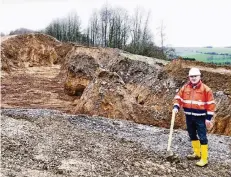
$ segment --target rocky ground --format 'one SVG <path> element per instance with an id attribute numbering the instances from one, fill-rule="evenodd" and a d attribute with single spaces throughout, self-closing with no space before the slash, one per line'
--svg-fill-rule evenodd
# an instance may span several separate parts
<path id="1" fill-rule="evenodd" d="M 42 109 L 2 109 L 2 115 L 1 126 L 2 130 L 1 135 L 2 144 L 1 148 L 2 156 L 2 164 L 1 175 L 10 177 L 15 176 L 32 176 L 36 177 L 41 176 L 114 176 L 174 176 L 178 177 L 187 176 L 214 176 L 229 177 L 231 174 L 231 137 L 225 136 L 209 135 L 209 166 L 201 168 L 195 166 L 195 161 L 190 161 L 186 160 L 185 155 L 191 152 L 190 144 L 186 132 L 182 130 L 178 130 L 174 131 L 172 149 L 178 157 L 170 159 L 166 157 L 166 150 L 169 130 L 152 126 L 138 124 L 123 120 L 115 120 L 99 117 L 89 117 L 85 115 L 70 115 L 57 111 Z"/>

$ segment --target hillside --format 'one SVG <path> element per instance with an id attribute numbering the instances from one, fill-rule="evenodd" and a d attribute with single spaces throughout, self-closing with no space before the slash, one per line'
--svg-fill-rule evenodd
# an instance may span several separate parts
<path id="1" fill-rule="evenodd" d="M 78 175 L 91 176 L 115 176 L 116 172 L 120 176 L 149 175 L 182 176 L 187 168 L 191 176 L 199 175 L 199 171 L 205 176 L 229 176 L 231 144 L 231 84 L 231 67 L 179 60 L 172 62 L 131 54 L 117 49 L 89 47 L 80 46 L 73 43 L 63 43 L 49 36 L 41 34 L 26 34 L 4 39 L 1 45 L 1 70 L 1 90 L 2 98 L 1 106 L 3 118 L 2 127 L 4 133 L 2 134 L 3 174 L 20 176 L 27 174 L 50 176 L 74 176 Z M 183 112 L 179 113 L 176 119 L 175 126 L 176 132 L 173 147 L 180 156 L 180 162 L 167 162 L 164 154 L 170 123 L 172 106 L 172 101 L 176 92 L 187 80 L 188 68 L 196 65 L 203 72 L 203 81 L 213 89 L 217 105 L 216 114 L 214 118 L 214 128 L 210 130 L 211 154 L 211 167 L 199 170 L 194 166 L 193 162 L 189 162 L 184 159 L 186 153 L 190 152 L 189 143 L 185 129 L 185 122 Z M 91 128 L 90 124 L 95 126 L 94 132 Z M 123 127 L 128 127 L 128 135 Z M 110 118 L 115 120 L 105 119 L 100 117 Z M 141 127 L 139 131 L 136 131 L 137 127 Z M 215 146 L 221 147 L 218 151 Z M 183 153 L 179 147 L 184 148 Z"/>

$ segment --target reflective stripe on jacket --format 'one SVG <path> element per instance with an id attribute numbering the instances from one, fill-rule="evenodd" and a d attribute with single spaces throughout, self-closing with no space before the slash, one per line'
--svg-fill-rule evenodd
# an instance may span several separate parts
<path id="1" fill-rule="evenodd" d="M 175 97 L 174 106 L 178 108 L 183 107 L 184 111 L 186 115 L 202 116 L 206 116 L 206 119 L 211 120 L 212 116 L 214 115 L 215 107 L 215 103 L 212 91 L 208 86 L 204 84 L 200 81 L 196 86 L 194 86 L 190 83 L 187 84 L 183 86 Z"/>

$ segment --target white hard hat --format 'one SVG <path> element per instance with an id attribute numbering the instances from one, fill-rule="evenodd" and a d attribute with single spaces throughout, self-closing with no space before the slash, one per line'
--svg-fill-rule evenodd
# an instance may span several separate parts
<path id="1" fill-rule="evenodd" d="M 189 72 L 189 76 L 196 76 L 201 75 L 200 70 L 197 68 L 191 68 Z"/>

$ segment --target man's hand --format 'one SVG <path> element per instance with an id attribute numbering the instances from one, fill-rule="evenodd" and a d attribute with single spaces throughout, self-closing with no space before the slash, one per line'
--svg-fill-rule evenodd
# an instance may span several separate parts
<path id="1" fill-rule="evenodd" d="M 205 120 L 206 128 L 209 130 L 213 128 L 213 123 L 209 120 Z"/>
<path id="2" fill-rule="evenodd" d="M 176 108 L 175 108 L 171 111 L 175 111 L 173 112 L 178 113 L 178 109 Z"/>

